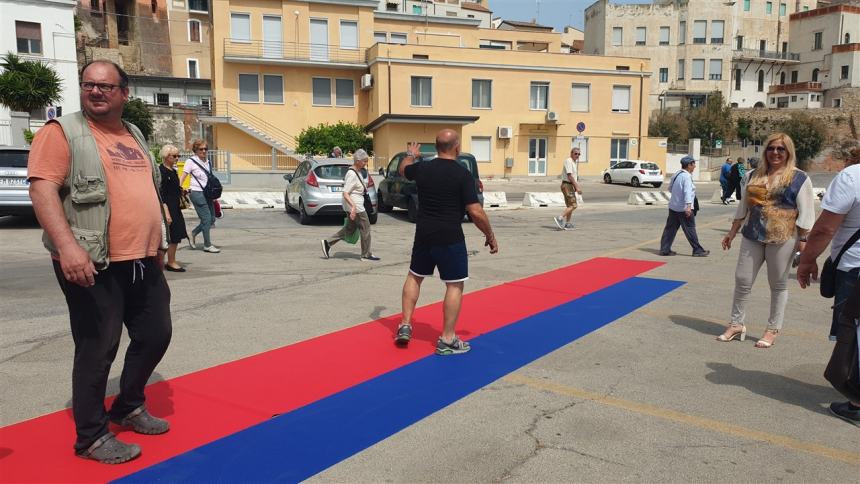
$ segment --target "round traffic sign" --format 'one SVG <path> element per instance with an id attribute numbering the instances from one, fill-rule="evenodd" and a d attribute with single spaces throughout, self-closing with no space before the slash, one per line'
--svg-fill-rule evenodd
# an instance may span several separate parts
<path id="1" fill-rule="evenodd" d="M 580 121 L 580 122 L 577 123 L 576 127 L 577 131 L 581 133 L 585 131 L 586 127 L 585 123 Z"/>

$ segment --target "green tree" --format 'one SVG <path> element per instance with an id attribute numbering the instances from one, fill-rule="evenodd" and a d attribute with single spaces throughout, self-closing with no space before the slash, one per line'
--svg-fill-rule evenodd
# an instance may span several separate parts
<path id="1" fill-rule="evenodd" d="M 365 133 L 364 128 L 360 125 L 352 123 L 339 122 L 335 124 L 321 124 L 304 129 L 297 137 L 297 152 L 302 154 L 325 155 L 330 154 L 333 147 L 340 146 L 345 153 L 352 152 L 360 148 L 370 153 L 373 148 L 373 140 Z"/>
<path id="2" fill-rule="evenodd" d="M 37 109 L 56 104 L 62 99 L 62 86 L 61 78 L 52 67 L 37 61 L 22 60 L 19 56 L 10 52 L 0 59 L 0 65 L 3 71 L 0 75 L 0 102 L 11 110 L 28 113 Z"/>
<path id="3" fill-rule="evenodd" d="M 733 139 L 735 132 L 734 122 L 731 117 L 731 108 L 725 103 L 722 94 L 718 91 L 716 91 L 708 97 L 706 105 L 697 109 L 690 110 L 687 116 L 689 133 L 690 138 L 699 138 L 708 141 L 708 146 L 713 147 L 715 140 L 726 140 Z"/>
<path id="4" fill-rule="evenodd" d="M 784 121 L 779 124 L 779 128 L 789 136 L 791 137 L 794 143 L 798 166 L 802 169 L 806 168 L 809 161 L 817 155 L 820 151 L 825 139 L 825 135 L 819 123 L 814 122 L 811 117 L 803 113 L 793 113 L 789 119 Z"/>
<path id="5" fill-rule="evenodd" d="M 739 118 L 737 121 L 737 135 L 738 139 L 743 140 L 748 140 L 748 141 L 753 139 L 753 130 L 752 123 L 749 119 L 743 118 Z"/>
<path id="6" fill-rule="evenodd" d="M 663 137 L 667 138 L 669 143 L 674 144 L 679 144 L 686 143 L 688 139 L 688 123 L 684 116 L 680 112 L 665 111 L 654 114 L 649 121 L 648 135 L 651 137 Z"/>
<path id="7" fill-rule="evenodd" d="M 148 140 L 153 130 L 153 117 L 146 104 L 140 98 L 131 98 L 125 105 L 123 111 L 122 118 L 126 121 L 133 124 L 139 128 L 146 139 Z"/>

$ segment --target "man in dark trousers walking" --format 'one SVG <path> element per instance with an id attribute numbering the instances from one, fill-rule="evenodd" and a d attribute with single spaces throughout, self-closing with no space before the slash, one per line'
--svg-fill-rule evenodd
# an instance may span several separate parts
<path id="1" fill-rule="evenodd" d="M 455 328 L 461 305 L 464 283 L 468 278 L 468 260 L 462 222 L 464 215 L 468 214 L 474 224 L 485 236 L 485 246 L 489 246 L 491 255 L 498 252 L 498 246 L 489 221 L 478 199 L 474 176 L 457 161 L 460 151 L 459 135 L 451 129 L 443 129 L 436 136 L 437 158 L 414 163 L 420 155 L 417 143 L 409 143 L 406 156 L 399 166 L 400 175 L 416 182 L 419 202 L 418 215 L 409 271 L 402 292 L 402 320 L 395 338 L 396 345 L 407 345 L 412 335 L 412 315 L 418 300 L 423 279 L 433 275 L 434 269 L 438 269 L 440 279 L 447 285 L 443 305 L 443 331 L 437 342 L 436 355 L 447 355 L 464 353 L 470 350 L 470 345 L 456 337 Z"/>
<path id="2" fill-rule="evenodd" d="M 660 256 L 672 256 L 677 254 L 671 248 L 679 227 L 682 229 L 693 250 L 692 257 L 705 257 L 709 255 L 709 251 L 704 249 L 699 243 L 695 225 L 696 203 L 695 187 L 691 175 L 695 169 L 696 161 L 692 156 L 686 156 L 680 160 L 682 169 L 673 176 L 670 181 L 670 188 L 671 196 L 668 208 L 669 212 L 666 224 L 661 239 Z"/>

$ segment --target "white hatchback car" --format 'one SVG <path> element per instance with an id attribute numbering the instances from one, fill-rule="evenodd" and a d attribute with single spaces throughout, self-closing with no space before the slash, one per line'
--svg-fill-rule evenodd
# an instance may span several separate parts
<path id="1" fill-rule="evenodd" d="M 656 163 L 646 161 L 634 160 L 622 160 L 603 171 L 603 179 L 605 183 L 620 183 L 629 184 L 635 187 L 641 186 L 643 184 L 650 184 L 657 189 L 662 185 L 664 178 L 662 171 Z"/>

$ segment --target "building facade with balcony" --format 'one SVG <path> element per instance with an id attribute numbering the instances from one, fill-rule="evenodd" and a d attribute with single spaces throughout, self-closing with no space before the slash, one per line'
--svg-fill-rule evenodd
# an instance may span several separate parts
<path id="1" fill-rule="evenodd" d="M 377 11 L 404 14 L 418 16 L 446 17 L 476 19 L 479 21 L 479 26 L 483 28 L 491 28 L 492 12 L 488 7 L 489 0 L 476 0 L 472 1 L 454 0 L 379 0 Z"/>
<path id="2" fill-rule="evenodd" d="M 791 15 L 791 44 L 799 52 L 799 62 L 791 69 L 788 83 L 781 83 L 770 87 L 767 106 L 773 108 L 792 108 L 845 107 L 850 100 L 853 105 L 860 108 L 860 1 L 837 4 Z"/>
<path id="3" fill-rule="evenodd" d="M 295 138 L 305 127 L 341 121 L 361 124 L 373 135 L 375 159 L 383 161 L 404 150 L 408 140 L 432 145 L 437 131 L 447 126 L 461 133 L 463 151 L 473 153 L 482 164 L 481 173 L 486 176 L 557 176 L 574 143 L 583 151 L 581 173 L 596 175 L 610 164 L 610 160 L 642 158 L 665 164 L 665 141 L 646 137 L 648 101 L 641 96 L 650 75 L 649 64 L 638 59 L 564 55 L 560 33 L 511 31 L 480 28 L 478 20 L 451 16 L 429 16 L 416 23 L 410 13 L 394 18 L 392 12 L 380 11 L 377 0 L 284 0 L 264 4 L 251 0 L 213 0 L 213 81 L 215 113 L 207 121 L 214 125 L 215 146 L 236 153 L 258 153 L 274 149 L 289 154 L 295 147 Z M 234 155 L 232 164 L 236 169 L 253 168 L 252 164 Z"/>
<path id="4" fill-rule="evenodd" d="M 585 54 L 620 55 L 650 59 L 652 68 L 650 91 L 651 108 L 655 110 L 700 106 L 713 91 L 720 91 L 727 102 L 736 107 L 766 107 L 769 86 L 778 82 L 799 59 L 789 48 L 789 16 L 794 13 L 815 9 L 816 0 L 740 0 L 732 2 L 720 2 L 708 0 L 655 0 L 652 4 L 616 5 L 607 0 L 599 0 L 585 10 Z"/>
<path id="5" fill-rule="evenodd" d="M 211 66 L 209 0 L 79 0 L 77 14 L 80 21 L 77 43 L 79 63 L 84 63 L 94 59 L 109 59 L 120 65 L 130 74 L 130 94 L 154 106 L 195 106 L 208 107 L 211 97 Z"/>
<path id="6" fill-rule="evenodd" d="M 62 100 L 55 106 L 42 108 L 29 113 L 29 120 L 25 117 L 14 116 L 5 106 L 0 105 L 0 145 L 20 145 L 24 143 L 23 130 L 28 128 L 34 130 L 41 126 L 49 117 L 80 111 L 80 92 L 78 84 L 77 65 L 74 43 L 75 35 L 73 13 L 76 2 L 72 0 L 0 0 L 0 51 L 4 55 L 8 53 L 15 53 L 24 60 L 38 61 L 50 66 L 56 71 L 62 82 Z"/>

